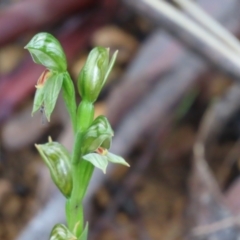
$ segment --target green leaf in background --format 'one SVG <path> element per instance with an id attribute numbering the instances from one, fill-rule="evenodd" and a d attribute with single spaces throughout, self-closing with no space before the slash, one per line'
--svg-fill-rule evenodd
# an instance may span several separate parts
<path id="1" fill-rule="evenodd" d="M 77 240 L 77 236 L 76 238 L 68 229 L 65 225 L 61 224 L 56 224 L 52 230 L 52 231 L 50 235 L 50 240 Z"/>
<path id="2" fill-rule="evenodd" d="M 62 72 L 66 71 L 67 67 L 66 58 L 63 50 L 61 45 L 57 39 L 55 37 L 48 33 L 39 33 L 34 36 L 31 40 L 25 47 L 25 49 L 28 49 L 35 63 L 40 64 L 44 66 L 50 70 L 61 72 Z"/>
<path id="3" fill-rule="evenodd" d="M 51 175 L 52 179 L 56 185 L 63 194 L 67 198 L 71 196 L 72 186 L 73 185 L 72 178 L 71 159 L 70 155 L 64 146 L 63 146 L 57 142 L 52 142 L 50 138 L 50 140 L 48 143 L 44 144 L 35 145 L 41 156 L 48 167 Z"/>

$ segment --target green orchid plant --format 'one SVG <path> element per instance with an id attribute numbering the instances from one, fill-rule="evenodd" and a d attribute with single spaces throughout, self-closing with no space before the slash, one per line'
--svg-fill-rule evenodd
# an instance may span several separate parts
<path id="1" fill-rule="evenodd" d="M 53 227 L 49 240 L 87 240 L 88 232 L 88 223 L 84 222 L 83 200 L 87 190 L 93 171 L 95 167 L 100 169 L 105 173 L 109 162 L 116 163 L 128 166 L 130 165 L 121 157 L 109 152 L 113 135 L 113 131 L 106 117 L 101 115 L 94 120 L 94 103 L 97 99 L 111 71 L 117 56 L 117 50 L 110 59 L 109 54 L 109 49 L 101 47 L 95 47 L 90 53 L 84 66 L 80 72 L 77 84 L 78 93 L 82 100 L 78 105 L 76 101 L 76 93 L 74 84 L 67 70 L 67 63 L 65 54 L 58 40 L 48 33 L 39 33 L 33 37 L 31 41 L 25 47 L 30 53 L 35 63 L 43 65 L 46 69 L 39 78 L 37 82 L 32 114 L 39 110 L 44 106 L 46 117 L 49 121 L 59 95 L 62 89 L 64 101 L 70 117 L 74 134 L 74 144 L 72 154 L 64 146 L 57 142 L 52 141 L 50 137 L 46 144 L 36 144 L 37 149 L 49 170 L 53 181 L 60 191 L 66 197 L 66 204 L 65 208 L 67 225 L 58 224 Z"/>

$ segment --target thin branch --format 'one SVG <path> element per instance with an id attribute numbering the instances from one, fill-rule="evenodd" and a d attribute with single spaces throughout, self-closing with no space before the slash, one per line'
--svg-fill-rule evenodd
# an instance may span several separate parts
<path id="1" fill-rule="evenodd" d="M 182 39 L 203 54 L 220 68 L 236 76 L 240 77 L 240 57 L 228 49 L 227 49 L 225 45 L 210 34 L 202 27 L 198 24 L 192 21 L 182 13 L 167 2 L 156 0 L 142 0 L 138 1 L 134 0 L 123 0 L 127 4 L 131 6 L 139 11 L 144 13 L 144 15 L 154 19 L 158 22 L 166 27 L 172 31 L 176 34 Z"/>
<path id="2" fill-rule="evenodd" d="M 195 236 L 201 236 L 208 235 L 212 233 L 214 233 L 218 231 L 223 230 L 227 228 L 229 228 L 240 224 L 240 216 L 238 215 L 239 216 L 228 217 L 219 221 L 217 221 L 213 223 L 196 227 L 192 229 L 192 235 Z"/>
<path id="3" fill-rule="evenodd" d="M 231 49 L 232 50 L 237 52 L 237 54 L 240 54 L 240 47 L 239 40 L 216 21 L 215 19 L 210 16 L 194 2 L 190 0 L 171 0 L 176 3 L 185 11 L 195 20 L 200 24 L 207 30 L 209 30 L 209 32 L 213 34 L 227 45 L 226 47 L 230 47 Z"/>

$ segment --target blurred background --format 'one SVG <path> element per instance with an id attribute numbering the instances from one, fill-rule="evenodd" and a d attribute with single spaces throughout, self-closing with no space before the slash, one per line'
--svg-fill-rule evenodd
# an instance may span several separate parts
<path id="1" fill-rule="evenodd" d="M 119 50 L 118 58 L 107 83 L 96 105 L 96 116 L 105 113 L 113 127 L 115 134 L 111 151 L 124 157 L 131 164 L 130 168 L 113 165 L 108 167 L 107 174 L 103 175 L 101 171 L 95 170 L 86 199 L 86 220 L 90 222 L 90 240 L 223 240 L 235 240 L 240 238 L 240 199 L 240 158 L 240 45 L 237 38 L 240 34 L 240 2 L 236 0 L 97 0 L 0 0 L 0 239 L 9 240 L 46 240 L 55 222 L 65 222 L 64 199 L 52 183 L 47 169 L 34 147 L 34 143 L 46 143 L 48 135 L 65 145 L 70 150 L 72 146 L 72 134 L 69 120 L 63 101 L 60 97 L 50 123 L 44 122 L 40 112 L 31 117 L 31 112 L 36 82 L 44 68 L 33 63 L 28 52 L 23 48 L 34 34 L 42 31 L 49 32 L 59 39 L 66 53 L 68 61 L 68 69 L 75 82 L 90 50 L 95 46 L 109 47 L 111 51 Z"/>

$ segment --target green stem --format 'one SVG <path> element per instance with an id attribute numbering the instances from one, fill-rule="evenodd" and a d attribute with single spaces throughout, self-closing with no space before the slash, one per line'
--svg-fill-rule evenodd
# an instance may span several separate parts
<path id="1" fill-rule="evenodd" d="M 83 135 L 82 132 L 81 133 L 80 131 L 76 133 L 75 136 L 73 151 L 72 158 L 72 164 L 74 168 L 80 160 L 81 154 L 81 149 L 80 147 L 82 135 Z"/>
<path id="2" fill-rule="evenodd" d="M 94 169 L 94 166 L 90 163 L 86 161 L 82 160 L 83 161 L 79 161 L 75 166 L 74 164 L 73 173 L 73 186 L 71 198 L 67 200 L 66 207 L 66 213 L 68 225 L 70 231 L 76 230 L 76 236 L 79 237 L 83 231 L 84 225 L 83 201 L 83 200 Z M 75 227 L 78 222 L 77 228 Z"/>
<path id="3" fill-rule="evenodd" d="M 72 164 L 75 164 L 80 161 L 81 151 L 81 147 L 80 149 L 82 136 L 84 132 L 89 126 L 92 122 L 94 117 L 94 108 L 93 104 L 85 101 L 82 101 L 79 106 L 78 108 L 77 115 L 77 121 L 78 119 L 77 126 L 77 132 L 75 132 L 75 138 L 73 151 L 72 160 Z"/>
<path id="4" fill-rule="evenodd" d="M 73 180 L 73 187 L 71 195 L 71 199 L 67 200 L 66 207 L 66 211 L 67 221 L 70 231 L 76 231 L 76 236 L 79 237 L 83 230 L 84 219 L 83 206 L 82 202 L 88 187 L 94 168 L 92 164 L 86 161 L 81 158 L 82 154 L 80 146 L 81 146 L 82 137 L 84 132 L 89 126 L 92 122 L 94 117 L 94 107 L 92 103 L 84 101 L 82 101 L 79 106 L 77 113 L 77 132 L 75 132 L 75 138 L 72 158 Z"/>
<path id="5" fill-rule="evenodd" d="M 77 127 L 78 131 L 83 131 L 87 130 L 87 129 L 92 122 L 94 118 L 94 105 L 90 102 L 83 100 L 80 104 L 77 111 L 77 120 L 78 118 Z"/>

